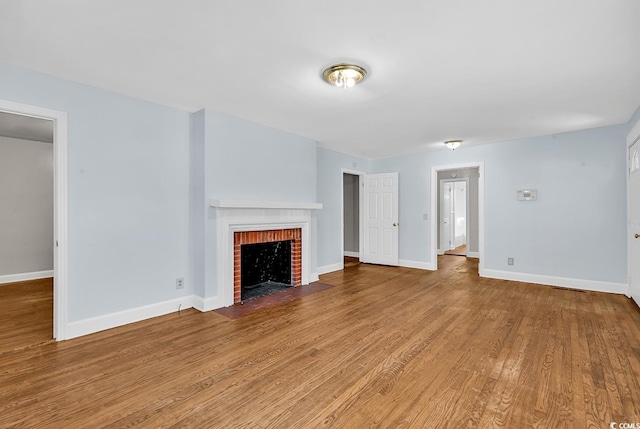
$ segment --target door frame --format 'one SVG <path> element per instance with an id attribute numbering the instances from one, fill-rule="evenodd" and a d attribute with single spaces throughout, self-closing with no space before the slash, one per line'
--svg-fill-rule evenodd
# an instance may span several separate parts
<path id="1" fill-rule="evenodd" d="M 448 170 L 453 170 L 469 168 L 478 168 L 479 173 L 478 184 L 478 255 L 479 261 L 478 270 L 480 276 L 484 276 L 484 271 L 485 221 L 484 217 L 485 209 L 485 185 L 484 180 L 485 174 L 484 161 L 478 161 L 461 164 L 456 164 L 436 166 L 431 167 L 430 203 L 431 207 L 430 213 L 431 219 L 429 244 L 430 258 L 429 265 L 433 270 L 437 270 L 438 266 L 437 241 L 437 229 L 439 226 L 437 219 L 438 195 L 438 172 Z"/>
<path id="2" fill-rule="evenodd" d="M 460 178 L 455 178 L 441 179 L 439 185 L 439 194 L 442 195 L 443 184 L 448 183 L 465 182 L 466 184 L 465 196 L 466 202 L 465 212 L 466 235 L 467 249 L 465 254 L 469 253 L 468 246 L 468 240 L 470 223 L 469 220 L 469 177 L 462 177 Z M 442 232 L 440 229 L 440 235 L 442 240 Z M 442 254 L 446 251 L 441 248 Z M 438 228 L 441 228 L 441 225 L 438 225 Z M 442 203 L 442 201 L 439 202 Z M 436 237 L 437 240 L 437 234 Z M 442 245 L 442 243 L 439 244 Z"/>
<path id="3" fill-rule="evenodd" d="M 340 245 L 341 259 L 340 261 L 341 269 L 344 269 L 344 173 L 358 176 L 358 182 L 359 214 L 358 218 L 359 252 L 359 261 L 363 251 L 363 224 L 364 192 L 363 193 L 364 178 L 367 173 L 361 171 L 342 168 L 341 170 L 340 183 L 341 185 L 340 190 L 341 224 Z"/>
<path id="4" fill-rule="evenodd" d="M 22 104 L 0 99 L 0 111 L 7 113 L 44 119 L 53 121 L 54 127 L 53 149 L 54 163 L 53 173 L 54 191 L 54 235 L 53 239 L 54 255 L 53 320 L 53 338 L 59 341 L 66 339 L 66 329 L 68 321 L 68 176 L 67 153 L 67 113 L 30 105 Z"/>
<path id="5" fill-rule="evenodd" d="M 631 169 L 630 150 L 633 145 L 638 141 L 640 141 L 640 119 L 627 135 L 627 139 L 626 154 L 625 153 L 627 167 L 626 171 L 627 207 L 627 279 L 628 279 L 626 296 L 633 299 L 631 288 L 631 268 L 632 264 L 631 257 L 631 249 L 634 238 L 632 238 L 631 215 L 631 203 L 630 176 Z M 640 307 L 640 301 L 635 303 Z"/>

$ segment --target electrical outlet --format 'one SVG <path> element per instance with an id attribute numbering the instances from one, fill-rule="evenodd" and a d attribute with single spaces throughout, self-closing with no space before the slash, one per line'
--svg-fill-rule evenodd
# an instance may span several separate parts
<path id="1" fill-rule="evenodd" d="M 514 258 L 510 257 L 508 259 L 508 265 L 509 265 L 513 266 L 514 264 Z"/>
<path id="2" fill-rule="evenodd" d="M 177 278 L 176 281 L 176 289 L 183 289 L 184 287 L 184 278 Z"/>

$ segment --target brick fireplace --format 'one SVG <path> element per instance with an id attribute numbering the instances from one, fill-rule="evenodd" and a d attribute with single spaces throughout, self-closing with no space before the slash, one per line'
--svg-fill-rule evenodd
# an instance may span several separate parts
<path id="1" fill-rule="evenodd" d="M 241 302 L 241 287 L 242 281 L 241 274 L 242 270 L 241 261 L 241 249 L 243 245 L 287 241 L 292 241 L 291 252 L 291 285 L 296 286 L 300 285 L 302 280 L 302 228 L 291 228 L 289 229 L 234 232 L 234 267 L 233 271 L 234 277 L 234 303 Z"/>
<path id="2" fill-rule="evenodd" d="M 291 275 L 294 285 L 304 285 L 317 280 L 317 274 L 311 271 L 312 236 L 311 217 L 312 210 L 321 209 L 323 204 L 314 203 L 214 200 L 210 200 L 210 207 L 213 208 L 212 217 L 215 221 L 215 226 L 210 236 L 216 249 L 212 252 L 214 262 L 210 272 L 214 274 L 215 295 L 205 296 L 197 308 L 207 311 L 212 309 L 229 306 L 239 301 L 240 296 L 238 284 L 241 280 L 238 276 L 239 256 L 237 252 L 237 245 L 286 240 L 292 241 Z"/>

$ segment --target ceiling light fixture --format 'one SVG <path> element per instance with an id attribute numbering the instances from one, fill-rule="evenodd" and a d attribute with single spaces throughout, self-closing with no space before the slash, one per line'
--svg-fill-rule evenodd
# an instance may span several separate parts
<path id="1" fill-rule="evenodd" d="M 463 141 L 464 140 L 449 140 L 444 142 L 444 144 L 449 148 L 453 150 L 454 150 L 460 146 Z"/>
<path id="2" fill-rule="evenodd" d="M 346 90 L 354 86 L 365 78 L 367 71 L 362 67 L 352 64 L 341 63 L 339 64 L 333 65 L 327 68 L 323 72 L 323 79 L 331 85 L 344 88 Z"/>

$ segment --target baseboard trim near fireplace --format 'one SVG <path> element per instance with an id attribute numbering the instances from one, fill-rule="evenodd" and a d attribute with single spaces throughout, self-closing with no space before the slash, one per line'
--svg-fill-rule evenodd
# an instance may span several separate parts
<path id="1" fill-rule="evenodd" d="M 344 266 L 342 262 L 338 263 L 329 265 L 321 266 L 318 267 L 318 274 L 320 275 L 325 274 L 336 271 L 343 270 Z"/>
<path id="2" fill-rule="evenodd" d="M 66 332 L 66 339 L 70 339 L 113 328 L 156 317 L 193 307 L 194 299 L 193 295 L 186 296 L 161 302 L 124 310 L 117 312 L 98 316 L 71 322 L 67 325 Z"/>
<path id="3" fill-rule="evenodd" d="M 204 298 L 199 296 L 193 295 L 193 308 L 203 312 L 209 311 L 224 307 L 222 298 L 218 296 L 208 298 Z"/>

